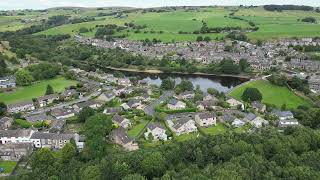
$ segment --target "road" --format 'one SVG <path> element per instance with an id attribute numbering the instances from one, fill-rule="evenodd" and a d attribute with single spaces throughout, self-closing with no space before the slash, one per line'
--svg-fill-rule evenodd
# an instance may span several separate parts
<path id="1" fill-rule="evenodd" d="M 144 112 L 148 115 L 153 116 L 155 112 L 155 107 L 161 103 L 161 102 L 174 95 L 174 92 L 172 91 L 166 91 L 162 94 L 164 95 L 161 95 L 159 99 L 152 101 L 149 105 L 144 108 Z"/>
<path id="2" fill-rule="evenodd" d="M 56 105 L 51 107 L 47 107 L 42 109 L 38 109 L 34 111 L 29 113 L 31 115 L 39 114 L 51 111 L 51 110 L 61 108 L 67 107 L 72 105 L 78 103 L 85 101 L 87 101 L 93 97 L 97 96 L 102 92 L 97 91 L 95 92 L 94 92 L 87 96 L 82 97 L 82 98 L 66 102 L 62 103 Z"/>

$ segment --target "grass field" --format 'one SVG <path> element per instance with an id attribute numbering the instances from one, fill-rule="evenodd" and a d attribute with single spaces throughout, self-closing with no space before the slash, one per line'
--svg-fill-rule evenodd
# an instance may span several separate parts
<path id="1" fill-rule="evenodd" d="M 17 164 L 17 162 L 11 161 L 0 161 L 0 168 L 4 168 L 4 173 L 6 174 L 10 174 L 13 170 Z"/>
<path id="2" fill-rule="evenodd" d="M 67 80 L 63 77 L 59 77 L 54 79 L 41 81 L 29 86 L 16 88 L 16 91 L 8 93 L 0 93 L 0 101 L 7 103 L 5 104 L 10 104 L 31 100 L 40 96 L 43 96 L 45 93 L 47 85 L 49 85 L 50 84 L 53 88 L 55 92 L 61 92 L 65 90 L 65 88 L 75 84 L 78 82 L 74 81 Z"/>
<path id="3" fill-rule="evenodd" d="M 246 84 L 235 89 L 229 93 L 229 95 L 239 100 L 240 100 L 243 93 L 246 88 L 250 87 L 254 87 L 256 88 L 262 93 L 263 97 L 262 102 L 264 103 L 273 104 L 277 106 L 279 109 L 284 104 L 286 104 L 287 108 L 296 108 L 300 105 L 310 106 L 313 104 L 307 100 L 297 95 L 286 87 L 282 87 L 274 85 L 267 81 L 263 80 L 260 80 L 256 81 L 250 82 Z"/>
<path id="4" fill-rule="evenodd" d="M 142 120 L 143 121 L 138 124 L 132 127 L 128 132 L 129 137 L 134 138 L 136 138 L 145 127 L 147 125 L 148 121 Z"/>
<path id="5" fill-rule="evenodd" d="M 202 128 L 203 132 L 210 135 L 222 134 L 222 133 L 226 132 L 226 128 L 223 124 L 219 123 L 216 124 L 218 125 L 206 128 Z"/>

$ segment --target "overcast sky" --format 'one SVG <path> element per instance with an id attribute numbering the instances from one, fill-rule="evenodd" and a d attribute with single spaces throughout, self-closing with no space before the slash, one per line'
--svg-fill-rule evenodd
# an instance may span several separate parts
<path id="1" fill-rule="evenodd" d="M 320 6 L 320 0 L 0 0 L 0 10 L 25 9 L 44 9 L 54 7 L 68 6 L 87 7 L 106 7 L 115 6 L 138 7 L 144 8 L 148 7 L 171 6 L 188 6 L 195 5 L 193 6 L 204 5 L 253 5 L 276 4 L 294 4 L 299 5 Z"/>

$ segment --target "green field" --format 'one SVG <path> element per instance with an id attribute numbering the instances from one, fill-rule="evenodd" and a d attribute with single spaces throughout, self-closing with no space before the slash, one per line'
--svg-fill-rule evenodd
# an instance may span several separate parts
<path id="1" fill-rule="evenodd" d="M 241 101 L 241 97 L 245 89 L 249 87 L 254 87 L 256 88 L 262 93 L 263 97 L 262 102 L 264 103 L 273 104 L 277 106 L 279 109 L 284 104 L 286 104 L 287 108 L 296 108 L 300 105 L 311 106 L 311 102 L 297 95 L 286 87 L 282 87 L 274 85 L 267 81 L 263 80 L 259 80 L 251 82 L 250 82 L 235 89 L 230 92 L 229 95 Z"/>
<path id="2" fill-rule="evenodd" d="M 132 138 L 136 138 L 145 127 L 147 125 L 148 121 L 142 120 L 142 122 L 140 122 L 140 123 L 136 125 L 131 128 L 130 129 L 128 132 L 128 136 Z"/>
<path id="3" fill-rule="evenodd" d="M 10 174 L 13 170 L 17 164 L 17 162 L 13 161 L 0 161 L 0 168 L 4 168 L 4 173 L 6 174 Z"/>
<path id="4" fill-rule="evenodd" d="M 0 101 L 6 103 L 6 104 L 10 104 L 31 100 L 40 96 L 43 96 L 45 93 L 47 85 L 49 85 L 50 84 L 53 88 L 55 92 L 60 92 L 64 91 L 66 87 L 68 87 L 72 85 L 76 85 L 76 81 L 67 80 L 63 77 L 59 77 L 54 79 L 41 81 L 29 86 L 17 88 L 14 92 L 6 93 L 0 93 Z"/>
<path id="5" fill-rule="evenodd" d="M 226 128 L 223 124 L 219 123 L 216 124 L 218 125 L 206 128 L 202 128 L 203 132 L 210 135 L 214 135 L 221 134 L 225 132 L 226 132 Z"/>

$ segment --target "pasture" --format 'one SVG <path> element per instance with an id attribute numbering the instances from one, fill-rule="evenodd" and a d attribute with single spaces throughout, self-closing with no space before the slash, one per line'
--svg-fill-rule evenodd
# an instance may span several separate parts
<path id="1" fill-rule="evenodd" d="M 45 95 L 46 87 L 50 84 L 53 88 L 55 92 L 60 92 L 64 91 L 66 87 L 68 87 L 72 85 L 76 85 L 76 81 L 67 80 L 63 77 L 59 77 L 54 79 L 49 80 L 45 80 L 38 82 L 35 83 L 29 86 L 22 87 L 18 87 L 15 91 L 7 93 L 0 93 L 0 101 L 5 103 L 8 104 L 12 104 L 21 102 L 29 100 Z"/>
<path id="2" fill-rule="evenodd" d="M 286 87 L 282 87 L 274 85 L 267 81 L 263 80 L 256 80 L 258 81 L 254 81 L 250 82 L 238 87 L 230 92 L 229 95 L 241 101 L 241 97 L 245 89 L 249 87 L 257 88 L 261 93 L 263 98 L 262 101 L 263 103 L 272 104 L 276 106 L 278 107 L 276 108 L 281 108 L 281 106 L 285 103 L 287 108 L 296 108 L 300 105 L 304 105 L 309 107 L 312 106 L 311 102 L 297 95 Z"/>

